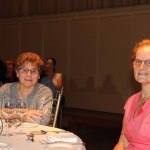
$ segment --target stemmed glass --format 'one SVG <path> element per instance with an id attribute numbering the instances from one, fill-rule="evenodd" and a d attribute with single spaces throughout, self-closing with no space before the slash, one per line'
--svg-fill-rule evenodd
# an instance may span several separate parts
<path id="1" fill-rule="evenodd" d="M 23 122 L 23 116 L 24 118 L 27 114 L 28 116 L 29 109 L 28 102 L 25 100 L 18 100 L 16 103 L 16 114 L 17 114 L 21 124 L 20 127 L 21 128 L 22 128 Z M 16 134 L 25 134 L 22 130 L 22 129 Z"/>
<path id="2" fill-rule="evenodd" d="M 5 136 L 12 136 L 12 133 L 9 133 L 10 123 L 10 119 L 13 119 L 13 116 L 15 116 L 16 110 L 16 104 L 15 106 L 16 103 L 10 99 L 8 100 L 3 100 L 2 103 L 1 108 L 1 112 L 2 118 L 4 118 L 5 119 L 7 124 L 6 133 L 2 135 Z"/>

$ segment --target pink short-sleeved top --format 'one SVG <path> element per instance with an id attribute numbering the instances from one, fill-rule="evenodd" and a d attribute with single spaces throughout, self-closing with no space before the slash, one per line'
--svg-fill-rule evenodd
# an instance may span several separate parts
<path id="1" fill-rule="evenodd" d="M 133 116 L 135 112 L 137 105 L 141 92 L 138 92 L 130 97 L 127 101 L 124 108 L 125 110 L 125 120 L 124 133 L 129 143 L 128 148 L 127 146 L 126 150 L 150 150 L 150 98 L 148 98 L 143 106 L 139 112 L 136 117 L 133 118 Z"/>

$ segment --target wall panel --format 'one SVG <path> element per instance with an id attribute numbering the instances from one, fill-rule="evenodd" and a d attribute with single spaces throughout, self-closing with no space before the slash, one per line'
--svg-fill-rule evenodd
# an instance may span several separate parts
<path id="1" fill-rule="evenodd" d="M 117 113 L 123 113 L 123 106 L 128 96 L 129 96 L 140 89 L 133 78 L 132 70 L 130 64 L 130 58 L 131 50 L 136 40 L 147 37 L 150 37 L 150 32 L 149 28 L 150 24 L 150 7 L 146 6 L 147 7 L 134 7 L 101 11 L 94 11 L 54 15 L 24 18 L 8 19 L 0 20 L 0 42 L 1 58 L 4 59 L 10 57 L 15 58 L 19 52 L 26 50 L 31 50 L 36 52 L 41 55 L 44 60 L 48 57 L 54 56 L 57 61 L 57 71 L 63 73 L 64 77 L 64 85 L 66 101 L 65 106 L 70 107 Z M 14 54 L 9 54 L 11 49 Z"/>
<path id="2" fill-rule="evenodd" d="M 33 22 L 27 21 L 22 23 L 21 24 L 21 34 L 20 32 L 21 36 L 21 45 L 20 43 L 21 47 L 21 51 L 26 51 L 30 50 L 36 52 L 42 57 L 43 57 L 42 54 L 43 54 L 42 49 L 43 51 L 42 42 L 43 36 L 42 31 L 43 33 L 42 28 L 42 22 Z"/>
<path id="3" fill-rule="evenodd" d="M 52 21 L 47 21 L 45 22 L 44 33 L 44 46 L 45 44 L 44 51 L 45 55 L 44 59 L 46 59 L 48 57 L 52 57 L 56 58 L 57 62 L 57 70 L 58 72 L 62 72 L 65 76 L 66 72 L 67 56 L 67 40 L 68 42 L 67 35 L 67 21 L 65 20 L 55 21 L 56 20 Z M 63 65 L 60 65 L 61 64 Z"/>
<path id="4" fill-rule="evenodd" d="M 18 47 L 19 38 L 18 40 L 19 28 L 19 24 L 15 23 L 10 23 L 12 22 L 5 24 L 0 24 L 0 49 L 1 55 L 0 55 L 3 60 L 10 59 L 15 60 L 16 58 L 16 53 L 17 55 L 19 50 Z"/>
<path id="5" fill-rule="evenodd" d="M 150 14 L 148 13 L 149 14 L 145 13 L 147 14 L 139 14 L 135 16 L 134 21 L 134 26 L 133 31 L 135 36 L 134 41 L 137 41 L 143 38 L 150 38 L 150 21 L 149 23 Z"/>
<path id="6" fill-rule="evenodd" d="M 93 100 L 86 96 L 89 91 L 93 97 L 94 96 L 95 84 L 95 79 L 98 74 L 96 73 L 98 73 L 96 69 L 96 58 L 95 60 L 96 54 L 96 48 L 97 28 L 96 30 L 97 23 L 97 19 L 95 18 L 85 18 L 83 19 L 77 19 L 71 20 L 71 25 L 70 50 L 71 48 L 70 54 L 70 58 L 69 65 L 70 63 L 69 71 L 68 90 L 69 90 L 67 99 L 69 99 L 69 101 L 67 101 L 67 105 L 70 106 L 74 103 L 74 105 L 79 105 L 79 103 L 82 104 L 78 107 L 82 107 L 82 105 L 86 105 L 87 104 L 91 106 L 92 104 L 93 106 Z M 77 98 L 81 96 L 81 99 Z M 86 100 L 86 103 L 83 102 Z M 81 101 L 82 99 L 82 103 L 80 103 Z M 74 85 L 75 87 L 72 86 Z"/>

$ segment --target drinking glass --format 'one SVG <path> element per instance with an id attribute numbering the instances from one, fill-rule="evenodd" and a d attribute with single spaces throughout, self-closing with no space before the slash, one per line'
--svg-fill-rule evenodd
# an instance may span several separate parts
<path id="1" fill-rule="evenodd" d="M 26 100 L 18 100 L 16 104 L 16 114 L 17 114 L 21 124 L 20 127 L 21 128 L 22 128 L 23 122 L 23 116 L 24 118 L 27 114 L 28 115 L 29 110 L 28 103 Z M 22 130 L 22 129 L 16 134 L 25 134 Z"/>
<path id="2" fill-rule="evenodd" d="M 13 117 L 14 115 L 15 117 L 16 109 L 15 102 L 10 100 L 3 100 L 2 102 L 1 111 L 2 119 L 3 117 L 6 121 L 7 126 L 6 130 L 6 133 L 2 135 L 5 136 L 11 136 L 12 134 L 13 133 L 9 133 L 10 123 L 10 118 L 12 121 Z"/>

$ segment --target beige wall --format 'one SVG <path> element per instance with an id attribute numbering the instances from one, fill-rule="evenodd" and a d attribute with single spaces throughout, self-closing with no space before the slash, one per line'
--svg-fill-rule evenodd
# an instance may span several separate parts
<path id="1" fill-rule="evenodd" d="M 0 20 L 0 44 L 1 58 L 5 60 L 9 58 L 15 59 L 20 52 L 27 50 L 31 50 L 40 54 L 44 60 L 50 56 L 54 56 L 57 60 L 57 71 L 63 73 L 64 77 L 64 82 L 66 102 L 66 106 L 70 107 L 102 111 L 118 113 L 123 113 L 123 106 L 127 98 L 138 89 L 138 87 L 133 79 L 130 63 L 130 59 L 131 49 L 136 41 L 143 38 L 150 38 L 150 29 L 149 31 L 150 23 L 150 6 L 144 7 L 139 7 L 116 9 L 93 11 L 78 13 L 72 13 L 56 15 L 22 18 Z"/>

